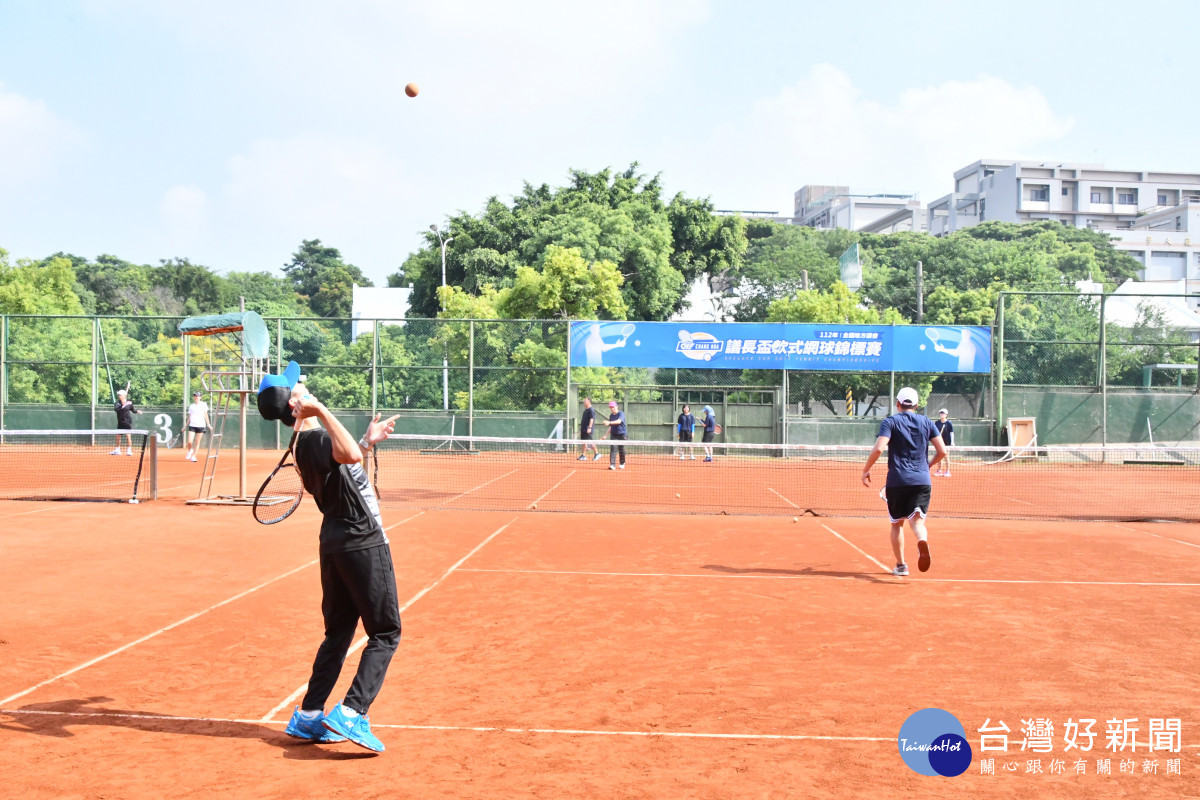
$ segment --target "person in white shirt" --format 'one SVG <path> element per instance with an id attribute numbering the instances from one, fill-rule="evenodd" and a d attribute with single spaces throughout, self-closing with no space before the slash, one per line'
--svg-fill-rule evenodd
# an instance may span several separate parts
<path id="1" fill-rule="evenodd" d="M 187 408 L 187 439 L 188 449 L 185 459 L 193 462 L 197 461 L 196 454 L 199 449 L 204 433 L 212 426 L 208 415 L 209 407 L 202 399 L 202 392 L 196 391 L 193 395 L 193 403 Z"/>

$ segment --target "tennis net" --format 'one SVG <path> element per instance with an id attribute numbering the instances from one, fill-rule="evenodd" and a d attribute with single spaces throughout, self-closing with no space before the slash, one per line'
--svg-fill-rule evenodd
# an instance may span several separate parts
<path id="1" fill-rule="evenodd" d="M 860 477 L 870 446 L 835 446 L 714 444 L 712 462 L 706 462 L 704 445 L 624 440 L 626 468 L 609 470 L 611 441 L 586 442 L 575 440 L 396 435 L 375 447 L 373 471 L 377 495 L 383 503 L 430 509 L 521 510 L 547 511 L 879 517 L 887 513 L 880 492 L 888 476 L 886 452 L 872 471 L 872 487 L 863 487 Z M 1015 451 L 1005 447 L 956 447 L 951 450 L 950 477 L 934 477 L 930 513 L 936 516 L 993 519 L 1110 520 L 1200 520 L 1200 448 L 1152 448 L 1132 445 L 1031 447 Z M 599 446 L 599 458 L 579 459 L 585 443 Z"/>
<path id="2" fill-rule="evenodd" d="M 0 499 L 135 502 L 156 497 L 156 439 L 146 430 L 2 430 L 0 434 Z"/>

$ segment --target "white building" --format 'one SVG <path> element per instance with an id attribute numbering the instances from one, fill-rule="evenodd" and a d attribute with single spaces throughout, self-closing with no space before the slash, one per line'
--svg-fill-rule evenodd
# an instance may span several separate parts
<path id="1" fill-rule="evenodd" d="M 933 202 L 928 206 L 929 232 L 939 236 L 987 221 L 1023 223 L 1049 220 L 1073 227 L 1084 227 L 1110 234 L 1117 249 L 1127 252 L 1144 266 L 1138 276 L 1146 281 L 1180 282 L 1187 292 L 1200 290 L 1200 173 L 1106 170 L 1102 165 L 994 160 L 980 160 L 955 172 L 955 191 Z"/>
<path id="2" fill-rule="evenodd" d="M 374 332 L 375 319 L 386 320 L 383 324 L 402 324 L 409 307 L 409 299 L 412 292 L 412 288 L 364 287 L 354 285 L 352 289 L 352 341 L 357 339 L 360 334 Z"/>
<path id="3" fill-rule="evenodd" d="M 926 212 L 916 194 L 853 194 L 847 186 L 805 185 L 795 193 L 795 224 L 822 229 L 841 228 L 863 232 L 886 233 L 907 230 L 926 231 Z"/>
<path id="4" fill-rule="evenodd" d="M 1101 165 L 997 160 L 981 160 L 954 172 L 955 187 L 953 192 L 929 204 L 929 231 L 935 235 L 942 235 L 988 220 L 1018 223 L 1045 220 L 1055 221 L 1074 227 L 1113 230 L 1129 227 L 1140 215 L 1174 207 L 1189 199 L 1200 201 L 1200 173 L 1186 173 L 1109 170 Z"/>

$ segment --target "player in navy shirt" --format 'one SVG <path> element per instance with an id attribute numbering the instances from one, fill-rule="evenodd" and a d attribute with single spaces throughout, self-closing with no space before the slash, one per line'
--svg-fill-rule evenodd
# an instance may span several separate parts
<path id="1" fill-rule="evenodd" d="M 580 421 L 580 439 L 585 441 L 581 455 L 576 459 L 582 461 L 586 460 L 589 447 L 593 453 L 592 461 L 600 459 L 600 455 L 595 444 L 585 443 L 593 439 L 595 421 L 597 416 L 590 397 L 585 397 L 583 401 L 584 409 Z"/>
<path id="2" fill-rule="evenodd" d="M 678 440 L 681 444 L 679 450 L 680 460 L 686 460 L 686 454 L 690 451 L 692 461 L 696 458 L 692 445 L 696 420 L 690 409 L 690 405 L 685 403 L 677 419 Z"/>
<path id="3" fill-rule="evenodd" d="M 953 444 L 953 435 L 954 427 L 948 418 L 948 410 L 944 408 L 938 411 L 939 419 L 934 421 L 934 425 L 947 448 L 947 454 L 943 462 L 939 466 L 935 476 L 940 476 L 951 477 L 950 460 L 948 450 Z"/>
<path id="4" fill-rule="evenodd" d="M 892 574 L 906 577 L 909 573 L 904 557 L 903 524 L 906 518 L 916 537 L 919 554 L 918 569 L 923 572 L 929 569 L 931 562 L 925 522 L 931 495 L 930 468 L 946 456 L 946 448 L 931 419 L 915 413 L 919 397 L 914 389 L 905 387 L 896 396 L 897 413 L 881 421 L 875 445 L 866 459 L 861 478 L 864 485 L 869 487 L 871 483 L 870 470 L 886 447 L 888 454 L 888 470 L 884 492 L 891 524 L 891 540 L 896 561 Z M 935 450 L 934 458 L 929 461 L 928 448 L 931 443 Z"/>
<path id="5" fill-rule="evenodd" d="M 715 435 L 716 429 L 716 423 L 715 412 L 711 406 L 705 405 L 702 411 L 704 415 L 703 424 L 702 442 L 704 446 L 705 455 L 704 462 L 713 462 L 713 448 L 711 444 Z"/>
<path id="6" fill-rule="evenodd" d="M 606 423 L 609 427 L 609 433 L 614 441 L 622 441 L 627 439 L 627 427 L 624 413 L 620 411 L 616 401 L 609 401 L 610 414 Z M 610 448 L 610 470 L 618 470 L 617 461 L 619 452 L 619 469 L 625 469 L 626 459 L 625 445 L 612 444 Z"/>

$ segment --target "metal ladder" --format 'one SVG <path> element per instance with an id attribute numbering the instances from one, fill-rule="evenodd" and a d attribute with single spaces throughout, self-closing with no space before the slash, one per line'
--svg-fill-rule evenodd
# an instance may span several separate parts
<path id="1" fill-rule="evenodd" d="M 208 438 L 208 447 L 201 478 L 197 499 L 209 499 L 212 495 L 212 484 L 216 470 L 230 405 L 237 394 L 233 392 L 223 392 L 219 394 L 218 407 L 215 413 L 217 419 Z"/>

